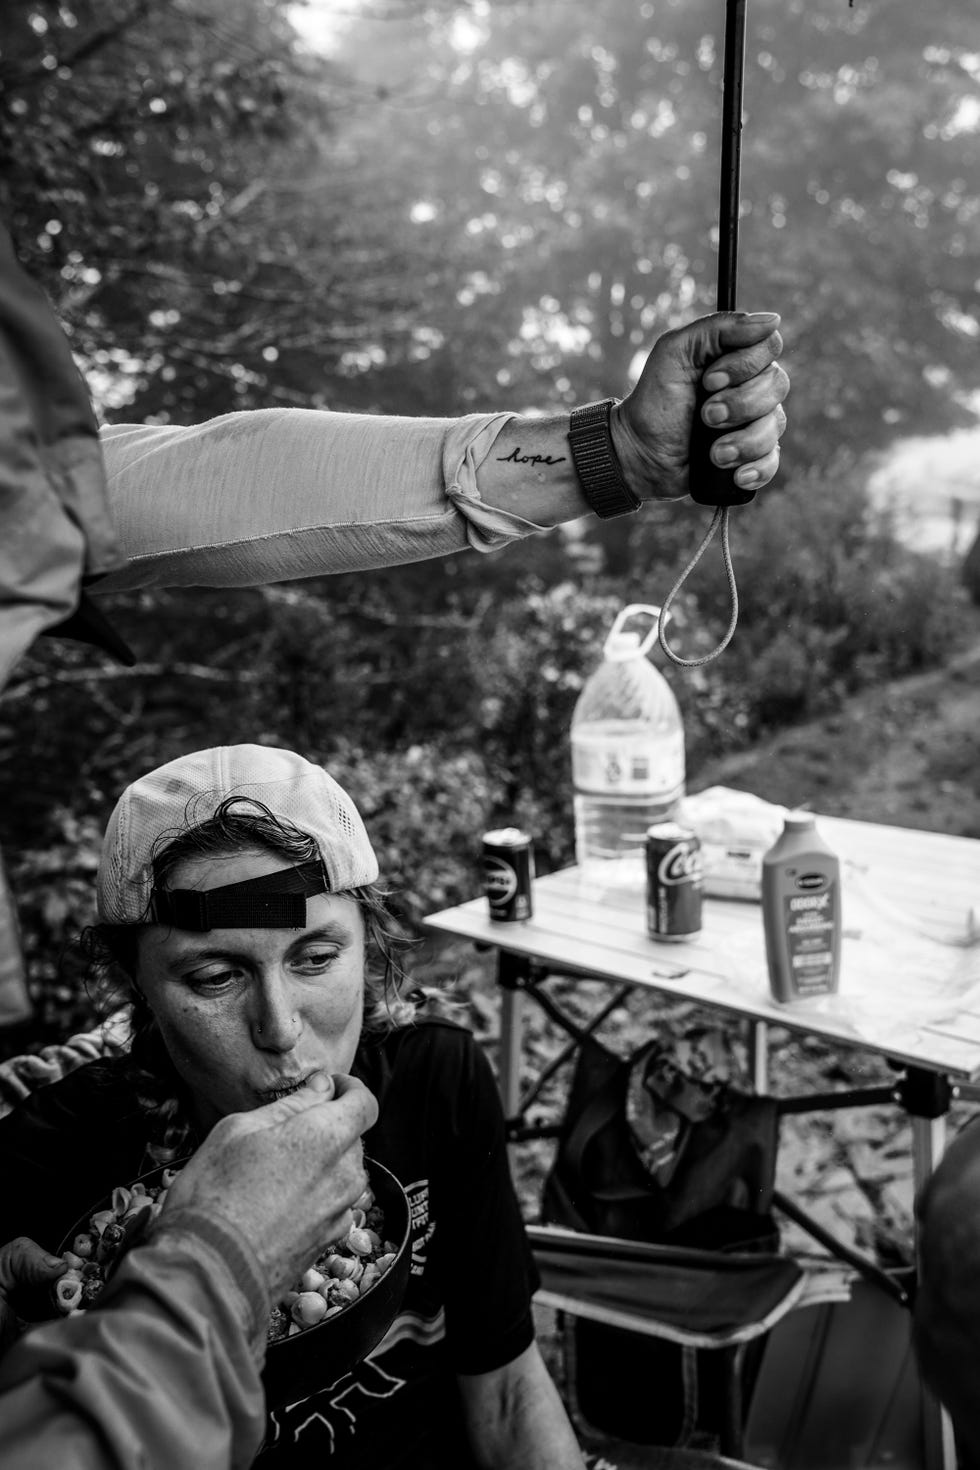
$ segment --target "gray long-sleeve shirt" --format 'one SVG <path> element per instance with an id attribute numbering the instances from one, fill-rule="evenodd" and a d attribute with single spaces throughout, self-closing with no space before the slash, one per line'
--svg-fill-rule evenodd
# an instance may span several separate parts
<path id="1" fill-rule="evenodd" d="M 489 552 L 542 528 L 484 502 L 477 487 L 477 472 L 511 414 L 473 415 L 453 420 L 390 417 L 277 408 L 228 414 L 191 427 L 115 425 L 101 429 L 111 515 L 127 563 L 100 582 L 98 591 L 159 586 L 247 586 L 404 563 L 474 548 Z"/>
<path id="2" fill-rule="evenodd" d="M 250 1248 L 228 1221 L 186 1209 L 163 1214 L 152 1238 L 123 1259 L 98 1308 L 30 1329 L 0 1360 L 0 1460 L 5 1470 L 146 1470 L 153 1465 L 194 1466 L 201 1470 L 238 1470 L 250 1464 L 265 1432 L 265 1404 L 260 1377 L 269 1307 L 268 1293 Z"/>

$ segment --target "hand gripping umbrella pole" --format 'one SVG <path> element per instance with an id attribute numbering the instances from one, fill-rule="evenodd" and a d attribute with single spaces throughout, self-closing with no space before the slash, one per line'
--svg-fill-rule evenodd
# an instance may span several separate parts
<path id="1" fill-rule="evenodd" d="M 728 515 L 730 506 L 748 503 L 756 492 L 740 488 L 734 481 L 734 470 L 722 469 L 710 461 L 710 447 L 718 435 L 704 424 L 700 410 L 706 394 L 699 388 L 689 450 L 690 495 L 695 502 L 715 507 L 714 515 L 703 540 L 662 603 L 658 634 L 662 650 L 677 666 L 698 667 L 710 661 L 725 649 L 733 636 L 738 618 L 738 596 L 730 550 Z M 727 0 L 724 50 L 717 304 L 717 311 L 734 311 L 736 306 L 743 84 L 744 78 L 746 0 Z M 688 659 L 679 656 L 667 643 L 665 630 L 670 604 L 720 528 L 731 601 L 731 614 L 727 631 L 714 649 L 703 657 Z"/>

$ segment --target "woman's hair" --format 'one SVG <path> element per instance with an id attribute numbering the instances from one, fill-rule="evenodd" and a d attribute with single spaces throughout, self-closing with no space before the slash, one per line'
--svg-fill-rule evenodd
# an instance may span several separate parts
<path id="1" fill-rule="evenodd" d="M 188 1150 L 193 1133 L 190 1099 L 170 1057 L 151 1009 L 136 984 L 139 925 L 98 924 L 88 928 L 80 938 L 89 988 L 104 1008 L 131 1005 L 131 1044 L 125 1062 L 127 1076 L 151 1125 L 150 1151 L 155 1161 L 163 1162 Z M 220 804 L 213 816 L 167 840 L 153 860 L 154 885 L 163 889 L 180 863 L 192 858 L 224 856 L 259 847 L 296 865 L 321 859 L 315 839 L 291 824 L 278 819 L 264 804 L 252 798 L 231 797 Z M 374 883 L 345 891 L 357 904 L 364 922 L 367 945 L 363 1034 L 384 1034 L 393 1027 L 408 1024 L 416 1015 L 419 997 L 401 994 L 406 977 L 397 958 L 397 950 L 408 943 L 390 912 L 380 885 Z"/>

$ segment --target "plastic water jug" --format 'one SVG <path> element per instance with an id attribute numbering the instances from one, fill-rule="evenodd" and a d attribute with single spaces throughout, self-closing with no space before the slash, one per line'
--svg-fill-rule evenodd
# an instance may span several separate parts
<path id="1" fill-rule="evenodd" d="M 586 867 L 600 867 L 611 877 L 607 864 L 627 862 L 632 879 L 641 876 L 646 830 L 651 824 L 674 817 L 685 788 L 685 755 L 683 725 L 676 699 L 665 677 L 645 656 L 656 636 L 659 608 L 632 604 L 620 611 L 604 644 L 602 663 L 587 681 L 576 704 L 571 725 L 576 861 Z M 637 614 L 648 614 L 655 620 L 645 638 L 624 625 Z"/>

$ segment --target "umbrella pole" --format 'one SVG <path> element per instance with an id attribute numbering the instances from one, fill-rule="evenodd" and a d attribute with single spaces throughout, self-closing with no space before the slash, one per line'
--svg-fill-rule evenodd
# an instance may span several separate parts
<path id="1" fill-rule="evenodd" d="M 738 598 L 729 545 L 728 507 L 749 502 L 754 496 L 754 490 L 741 490 L 735 483 L 731 471 L 718 468 L 709 458 L 710 446 L 717 434 L 706 427 L 700 417 L 701 395 L 692 430 L 690 448 L 690 495 L 695 502 L 715 507 L 714 517 L 701 543 L 662 603 L 658 627 L 659 645 L 670 660 L 680 667 L 696 667 L 711 661 L 729 644 L 738 623 Z M 723 73 L 722 133 L 717 304 L 718 311 L 734 311 L 736 304 L 742 115 L 747 0 L 726 0 L 726 13 Z M 700 559 L 719 526 L 731 602 L 729 628 L 711 653 L 690 659 L 679 656 L 666 639 L 666 624 L 673 599 Z"/>
<path id="2" fill-rule="evenodd" d="M 717 307 L 718 311 L 733 311 L 736 305 L 742 115 L 742 101 L 745 61 L 746 0 L 726 0 L 726 21 L 723 72 L 723 97 Z"/>
<path id="3" fill-rule="evenodd" d="M 740 171 L 747 0 L 726 0 L 723 79 L 720 197 L 719 201 L 717 311 L 735 311 L 740 201 Z M 706 395 L 701 388 L 690 443 L 690 494 L 696 503 L 718 507 L 749 503 L 755 492 L 737 487 L 731 470 L 715 466 L 710 457 L 711 445 L 723 430 L 710 430 L 700 418 L 700 408 Z"/>

